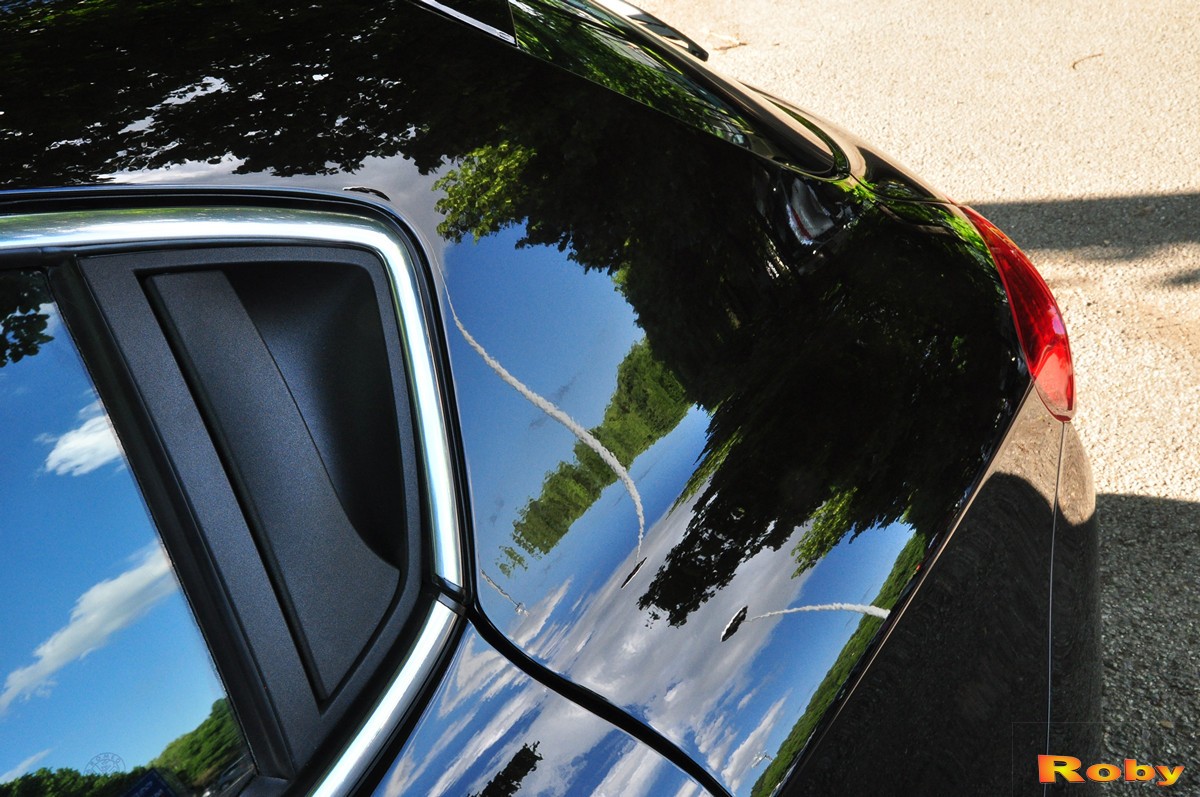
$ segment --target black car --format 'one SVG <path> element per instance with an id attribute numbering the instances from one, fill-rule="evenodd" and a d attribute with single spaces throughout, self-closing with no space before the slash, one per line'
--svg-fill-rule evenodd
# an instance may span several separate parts
<path id="1" fill-rule="evenodd" d="M 1038 755 L 1095 756 L 1098 704 L 1095 501 L 1088 464 L 1070 421 L 1076 403 L 1069 345 L 1055 301 L 1030 263 L 1003 233 L 826 121 L 705 69 L 703 50 L 650 15 L 573 0 L 253 4 L 204 0 L 19 0 L 0 5 L 0 537 L 0 796 L 35 794 L 725 795 L 1040 794 Z"/>

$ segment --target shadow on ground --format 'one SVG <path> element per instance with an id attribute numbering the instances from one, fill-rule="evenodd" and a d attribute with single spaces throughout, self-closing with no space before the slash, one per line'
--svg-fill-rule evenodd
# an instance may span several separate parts
<path id="1" fill-rule="evenodd" d="M 1106 755 L 1115 763 L 1131 757 L 1147 763 L 1186 766 L 1185 774 L 1170 793 L 1200 795 L 1200 588 L 1200 503 L 1131 495 L 1101 494 L 1096 498 L 1100 524 L 1102 640 L 1104 656 L 1104 710 Z M 1125 789 L 1146 789 L 1146 784 L 1132 784 Z"/>
<path id="2" fill-rule="evenodd" d="M 1130 260 L 1144 257 L 1163 246 L 1200 241 L 1200 193 L 979 204 L 975 208 L 1003 229 L 1012 230 L 1017 244 L 1026 249 L 1051 250 L 1085 250 L 1099 260 Z M 1200 283 L 1200 269 L 1192 269 L 1173 278 L 1178 285 Z"/>

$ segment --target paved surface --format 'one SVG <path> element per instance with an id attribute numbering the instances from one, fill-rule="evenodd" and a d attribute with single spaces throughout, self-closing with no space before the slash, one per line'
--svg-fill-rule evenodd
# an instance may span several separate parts
<path id="1" fill-rule="evenodd" d="M 1200 794 L 1200 449 L 1200 20 L 1200 1 L 1047 0 L 1039 3 L 888 2 L 884 0 L 642 0 L 641 4 L 708 48 L 715 69 L 768 89 L 848 128 L 961 201 L 974 205 L 1009 233 L 1036 261 L 1063 306 L 1075 355 L 1081 406 L 1075 424 L 1092 458 L 1101 520 L 1107 745 L 1110 756 L 1189 767 L 1173 794 Z"/>

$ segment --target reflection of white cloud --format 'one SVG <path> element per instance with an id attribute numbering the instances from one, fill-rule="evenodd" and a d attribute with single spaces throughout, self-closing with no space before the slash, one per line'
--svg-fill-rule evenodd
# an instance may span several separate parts
<path id="1" fill-rule="evenodd" d="M 547 622 L 569 590 L 572 581 L 569 577 L 558 589 L 539 600 L 522 618 L 511 631 L 510 637 L 518 647 L 527 647 L 540 633 Z"/>
<path id="2" fill-rule="evenodd" d="M 765 748 L 769 734 L 779 719 L 787 699 L 786 695 L 770 707 L 752 731 L 732 754 L 728 757 L 726 765 L 721 774 L 724 781 L 730 784 L 730 791 L 737 792 L 744 778 L 760 755 L 768 752 Z"/>
<path id="3" fill-rule="evenodd" d="M 51 748 L 37 753 L 24 760 L 8 771 L 0 775 L 0 784 L 5 784 L 17 779 L 31 770 L 35 765 L 52 752 Z"/>
<path id="4" fill-rule="evenodd" d="M 215 93 L 229 91 L 228 84 L 222 79 L 210 77 L 205 77 L 200 82 L 188 85 L 170 92 L 162 102 L 149 108 L 150 114 L 128 124 L 117 133 L 122 134 L 139 133 L 153 128 L 157 122 L 156 113 L 165 106 L 181 105 L 200 97 Z"/>
<path id="5" fill-rule="evenodd" d="M 513 725 L 532 712 L 540 711 L 542 700 L 527 700 L 527 692 L 511 689 L 522 682 L 529 684 L 528 677 L 478 636 L 471 635 L 465 643 L 427 716 L 435 718 L 439 727 L 435 743 L 418 755 L 411 749 L 399 759 L 377 792 L 385 797 L 396 797 L 409 793 L 424 776 L 432 763 L 444 763 L 446 749 L 454 747 L 453 766 L 441 774 L 435 786 L 425 790 L 430 796 L 444 793 L 483 755 L 489 754 L 489 748 L 506 735 Z M 476 718 L 481 706 L 503 691 L 506 701 L 491 717 L 491 721 L 464 739 L 460 738 Z"/>
<path id="6" fill-rule="evenodd" d="M 693 781 L 688 781 L 681 785 L 681 786 L 675 794 L 674 797 L 698 797 L 702 794 L 702 789 L 698 784 Z"/>
<path id="7" fill-rule="evenodd" d="M 99 175 L 102 180 L 119 180 L 124 183 L 133 184 L 172 181 L 201 181 L 224 177 L 235 171 L 245 163 L 245 159 L 237 157 L 231 153 L 227 153 L 218 159 L 211 161 L 185 160 L 150 171 L 127 170 Z"/>
<path id="8" fill-rule="evenodd" d="M 539 741 L 540 745 L 538 752 L 546 757 L 522 782 L 522 792 L 537 795 L 593 794 L 599 797 L 644 797 L 675 792 L 675 797 L 697 797 L 704 792 L 676 767 L 658 753 L 577 705 L 548 693 L 529 727 L 520 735 L 525 742 Z M 598 783 L 591 779 L 602 773 L 595 773 L 581 777 L 589 757 L 597 757 L 608 762 Z"/>
<path id="9" fill-rule="evenodd" d="M 439 739 L 420 760 L 419 765 L 413 756 L 404 756 L 390 774 L 383 785 L 383 797 L 401 797 L 410 793 L 413 786 L 425 773 L 430 765 L 442 760 L 442 755 L 449 746 L 453 744 L 474 718 L 471 713 L 465 713 L 441 731 Z"/>
<path id="10" fill-rule="evenodd" d="M 511 729 L 530 712 L 541 708 L 541 702 L 530 700 L 528 695 L 518 692 L 493 715 L 490 722 L 471 736 L 448 768 L 429 791 L 430 797 L 440 797 L 450 793 L 450 789 L 463 777 L 467 770 L 485 756 L 499 742 L 510 735 Z M 519 740 L 510 738 L 505 746 L 492 753 L 491 758 L 498 760 L 509 760 L 521 746 Z"/>
<path id="11" fill-rule="evenodd" d="M 509 636 L 536 658 L 575 681 L 631 709 L 669 739 L 700 754 L 708 769 L 737 790 L 752 769 L 750 764 L 783 719 L 786 697 L 769 708 L 757 722 L 746 715 L 758 685 L 750 682 L 750 664 L 767 646 L 779 618 L 743 626 L 731 644 L 719 641 L 727 622 L 748 602 L 752 611 L 792 604 L 814 570 L 794 579 L 778 578 L 779 561 L 806 529 L 796 529 L 779 551 L 765 550 L 741 565 L 733 581 L 693 612 L 684 626 L 674 627 L 662 621 L 647 623 L 644 611 L 637 606 L 637 586 L 621 589 L 621 583 L 633 565 L 635 553 L 614 569 L 614 575 L 563 622 L 539 622 L 536 637 L 526 633 L 533 614 L 509 630 Z M 640 574 L 653 574 L 672 548 L 683 538 L 694 510 L 693 501 L 669 511 L 649 532 L 641 554 L 648 559 Z M 555 604 L 561 600 L 557 590 L 551 596 Z"/>
<path id="12" fill-rule="evenodd" d="M 401 797 L 423 771 L 425 766 L 432 758 L 426 757 L 419 771 L 412 756 L 405 755 L 401 758 L 391 770 L 383 784 L 383 797 Z"/>
<path id="13" fill-rule="evenodd" d="M 702 790 L 692 788 L 685 775 L 657 753 L 576 704 L 538 684 L 505 658 L 496 659 L 497 653 L 473 632 L 466 641 L 447 679 L 406 748 L 376 792 L 379 797 L 393 797 L 416 792 L 433 797 L 478 793 L 527 745 L 536 749 L 539 760 L 521 781 L 521 793 L 549 797 L 579 793 L 628 797 L 675 793 L 675 797 L 698 797 Z M 608 762 L 603 774 L 587 770 L 591 757 Z"/>
<path id="14" fill-rule="evenodd" d="M 766 647 L 779 622 L 776 617 L 743 627 L 731 643 L 720 642 L 721 631 L 736 612 L 747 604 L 755 611 L 790 605 L 803 590 L 810 573 L 796 579 L 778 579 L 779 557 L 787 557 L 792 543 L 805 531 L 801 528 L 777 551 L 766 551 L 742 564 L 728 589 L 721 590 L 690 616 L 685 627 L 673 627 L 661 620 L 647 625 L 645 612 L 636 606 L 640 588 L 619 589 L 636 556 L 632 551 L 610 581 L 581 595 L 567 583 L 555 584 L 522 615 L 510 617 L 505 633 L 537 659 L 581 684 L 609 696 L 693 755 L 737 793 L 748 791 L 761 765 L 759 755 L 792 718 L 794 690 L 782 695 L 756 681 L 763 673 L 749 666 Z M 430 796 L 479 793 L 525 744 L 535 744 L 542 759 L 523 779 L 521 792 L 544 797 L 579 792 L 599 795 L 696 797 L 704 791 L 657 753 L 606 722 L 533 681 L 474 634 L 467 639 L 448 679 L 415 737 L 429 740 L 410 747 L 394 766 L 379 790 L 389 797 L 417 790 Z M 694 507 L 687 505 L 667 514 L 648 536 L 641 554 L 649 558 L 638 583 L 643 584 L 684 535 Z M 600 774 L 585 765 L 591 757 L 607 762 Z"/>
<path id="15" fill-rule="evenodd" d="M 605 778 L 594 791 L 595 797 L 646 797 L 654 786 L 661 768 L 668 762 L 657 755 L 647 754 L 645 748 L 630 739 L 621 757 L 608 771 Z"/>
<path id="16" fill-rule="evenodd" d="M 228 84 L 223 79 L 206 76 L 199 82 L 179 88 L 172 92 L 162 101 L 161 105 L 181 105 L 200 97 L 219 92 L 225 92 L 229 90 Z"/>
<path id="17" fill-rule="evenodd" d="M 45 470 L 60 475 L 81 476 L 121 458 L 122 451 L 112 426 L 99 401 L 95 401 L 80 411 L 80 417 L 84 419 L 82 424 L 60 436 L 42 435 L 37 439 L 41 442 L 53 444 L 53 448 L 47 456 L 44 466 Z"/>
<path id="18" fill-rule="evenodd" d="M 177 588 L 169 562 L 163 549 L 156 543 L 138 554 L 135 566 L 115 577 L 97 583 L 82 594 L 73 607 L 68 624 L 57 631 L 34 650 L 36 662 L 8 673 L 0 697 L 0 717 L 18 699 L 47 694 L 54 683 L 54 675 L 71 663 L 106 645 L 113 635 L 141 618 L 147 611 Z"/>
<path id="19" fill-rule="evenodd" d="M 61 317 L 58 312 L 56 304 L 51 302 L 40 305 L 36 312 L 47 316 L 47 326 L 44 332 L 51 337 L 57 336 L 62 327 Z"/>
<path id="20" fill-rule="evenodd" d="M 497 694 L 512 683 L 515 673 L 514 669 L 503 656 L 478 639 L 473 639 L 465 647 L 462 660 L 454 675 L 451 693 L 438 709 L 438 715 L 444 718 L 469 699 L 485 700 Z"/>

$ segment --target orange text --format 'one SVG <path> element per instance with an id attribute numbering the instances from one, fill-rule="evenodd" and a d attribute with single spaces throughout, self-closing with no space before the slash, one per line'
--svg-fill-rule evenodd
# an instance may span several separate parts
<path id="1" fill-rule="evenodd" d="M 1099 763 L 1084 767 L 1080 759 L 1069 756 L 1038 755 L 1039 783 L 1054 783 L 1060 775 L 1066 782 L 1080 783 L 1088 780 L 1098 782 L 1110 782 L 1120 780 L 1128 782 L 1144 782 L 1155 781 L 1159 787 L 1173 786 L 1184 772 L 1183 765 L 1172 767 L 1158 765 L 1140 764 L 1134 759 L 1125 759 L 1121 766 L 1105 763 Z"/>

